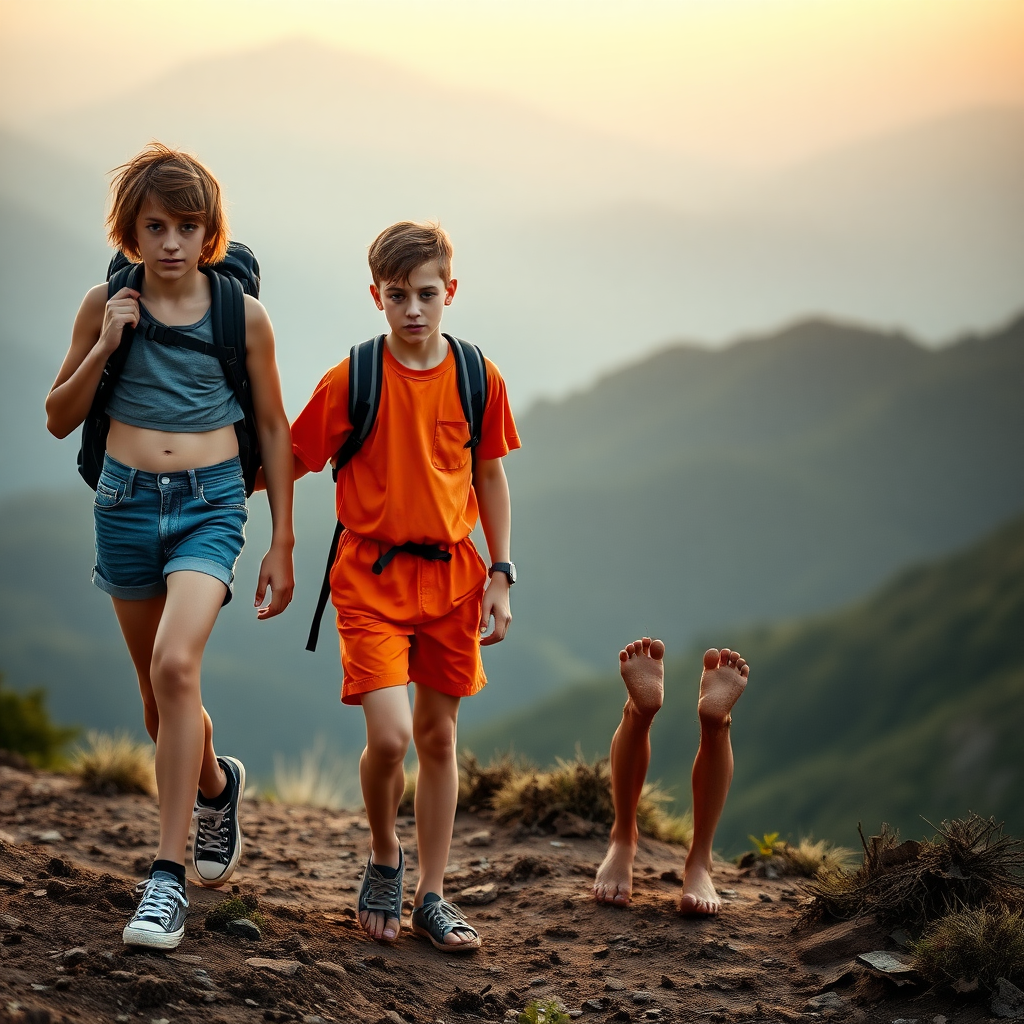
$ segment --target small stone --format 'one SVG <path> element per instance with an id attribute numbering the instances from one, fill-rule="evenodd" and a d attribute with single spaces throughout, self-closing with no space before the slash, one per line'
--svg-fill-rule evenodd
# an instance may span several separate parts
<path id="1" fill-rule="evenodd" d="M 35 991 L 47 991 L 49 988 L 49 986 L 39 983 L 32 983 L 30 987 Z"/>
<path id="2" fill-rule="evenodd" d="M 660 1020 L 662 1015 L 661 1009 L 657 1008 L 652 1008 L 645 1011 L 642 1019 L 649 1020 Z"/>
<path id="3" fill-rule="evenodd" d="M 316 967 L 323 972 L 338 976 L 343 976 L 347 974 L 346 970 L 342 965 L 329 961 L 323 960 L 315 962 Z"/>
<path id="4" fill-rule="evenodd" d="M 654 997 L 649 991 L 643 990 L 639 990 L 632 992 L 630 998 L 634 1004 L 642 1005 L 650 1003 L 654 1001 Z"/>
<path id="5" fill-rule="evenodd" d="M 767 893 L 761 892 L 759 895 L 759 900 L 762 902 L 769 903 L 774 902 L 773 897 Z"/>
<path id="6" fill-rule="evenodd" d="M 68 950 L 62 954 L 61 958 L 65 966 L 69 967 L 73 967 L 85 960 L 88 955 L 88 950 L 84 947 L 75 947 Z"/>
<path id="7" fill-rule="evenodd" d="M 41 843 L 58 843 L 64 841 L 64 837 L 58 830 L 49 830 L 37 834 L 37 840 Z"/>
<path id="8" fill-rule="evenodd" d="M 473 906 L 488 904 L 496 900 L 499 894 L 497 886 L 493 883 L 471 886 L 460 891 L 455 898 L 458 903 Z"/>
<path id="9" fill-rule="evenodd" d="M 625 990 L 626 986 L 622 981 L 614 978 L 608 978 L 605 983 L 604 990 L 617 992 Z"/>
<path id="10" fill-rule="evenodd" d="M 721 888 L 717 890 L 719 895 L 729 897 L 734 897 L 738 895 L 737 891 L 735 889 L 727 888 Z"/>
<path id="11" fill-rule="evenodd" d="M 279 960 L 257 957 L 246 958 L 244 963 L 255 968 L 268 970 L 274 973 L 290 977 L 299 973 L 303 966 L 298 960 Z"/>
<path id="12" fill-rule="evenodd" d="M 471 847 L 487 847 L 492 845 L 493 840 L 492 833 L 488 830 L 482 830 L 473 833 L 466 837 L 464 841 L 465 845 Z"/>
<path id="13" fill-rule="evenodd" d="M 154 1018 L 150 1020 L 150 1024 L 170 1024 L 169 1019 L 165 1018 Z"/>
<path id="14" fill-rule="evenodd" d="M 607 1001 L 597 998 L 585 1000 L 582 1005 L 583 1009 L 589 1010 L 595 1012 L 601 1012 L 605 1007 Z"/>
<path id="15" fill-rule="evenodd" d="M 845 1001 L 832 990 L 810 998 L 806 1005 L 806 1010 L 810 1012 L 819 1012 L 827 1010 L 839 1010 L 845 1008 Z"/>
<path id="16" fill-rule="evenodd" d="M 23 922 L 21 920 L 13 916 L 5 914 L 0 914 L 0 930 L 9 930 L 13 931 L 23 926 Z"/>
<path id="17" fill-rule="evenodd" d="M 598 959 L 604 959 L 608 957 L 610 951 L 609 947 L 605 946 L 594 950 L 592 953 L 592 957 Z"/>
<path id="18" fill-rule="evenodd" d="M 913 973 L 915 969 L 912 963 L 898 955 L 885 951 L 874 951 L 859 955 L 856 960 L 876 970 L 889 974 L 896 974 Z"/>
<path id="19" fill-rule="evenodd" d="M 999 977 L 996 982 L 996 986 L 990 1001 L 990 1007 L 993 1013 L 998 1017 L 1016 1020 L 1024 1019 L 1024 992 L 1005 978 Z"/>
<path id="20" fill-rule="evenodd" d="M 54 988 L 59 991 L 65 991 L 69 989 L 72 983 L 70 978 L 65 976 L 57 979 L 54 984 Z"/>
<path id="21" fill-rule="evenodd" d="M 47 889 L 39 889 L 32 892 L 33 897 L 37 898 L 41 898 L 47 895 Z"/>
<path id="22" fill-rule="evenodd" d="M 660 876 L 661 880 L 673 884 L 681 884 L 682 880 L 675 869 L 668 869 L 670 870 L 663 871 Z"/>
<path id="23" fill-rule="evenodd" d="M 244 1003 L 249 1006 L 254 1007 L 258 1007 L 259 1004 L 254 1000 L 250 998 L 245 998 Z"/>
<path id="24" fill-rule="evenodd" d="M 261 931 L 255 923 L 248 919 L 236 919 L 229 922 L 226 926 L 226 930 L 228 934 L 256 941 L 260 941 L 262 937 Z"/>
<path id="25" fill-rule="evenodd" d="M 672 989 L 676 987 L 675 981 L 667 975 L 662 974 L 659 986 L 668 989 Z"/>
<path id="26" fill-rule="evenodd" d="M 0 867 L 0 884 L 13 888 L 19 888 L 25 886 L 25 881 L 22 876 Z"/>
<path id="27" fill-rule="evenodd" d="M 548 981 L 547 976 L 538 976 L 530 979 L 529 984 L 530 987 L 541 987 L 547 985 Z"/>
<path id="28" fill-rule="evenodd" d="M 112 970 L 105 976 L 108 978 L 116 981 L 125 982 L 133 981 L 136 979 L 136 975 L 132 972 L 120 970 Z"/>

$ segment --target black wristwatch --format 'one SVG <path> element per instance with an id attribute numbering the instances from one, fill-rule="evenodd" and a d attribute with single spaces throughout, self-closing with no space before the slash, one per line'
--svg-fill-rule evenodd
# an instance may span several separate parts
<path id="1" fill-rule="evenodd" d="M 496 572 L 504 573 L 508 579 L 510 585 L 515 584 L 517 577 L 515 564 L 511 562 L 497 562 L 492 564 L 488 572 L 488 577 L 492 576 Z"/>

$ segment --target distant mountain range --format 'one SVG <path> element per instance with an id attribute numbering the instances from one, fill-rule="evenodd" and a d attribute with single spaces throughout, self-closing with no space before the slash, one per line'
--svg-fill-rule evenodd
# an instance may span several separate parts
<path id="1" fill-rule="evenodd" d="M 857 822 L 869 836 L 886 820 L 909 837 L 930 836 L 941 819 L 962 816 L 969 810 L 1004 821 L 1010 834 L 1024 833 L 1022 737 L 1024 714 L 1024 518 L 1018 517 L 974 546 L 937 562 L 905 570 L 870 598 L 830 615 L 759 629 L 718 631 L 717 643 L 739 650 L 752 664 L 750 682 L 734 713 L 735 780 L 717 840 L 723 850 L 745 849 L 747 835 L 777 830 L 794 838 L 811 834 L 858 847 Z M 557 756 L 572 758 L 577 744 L 585 755 L 606 754 L 625 697 L 621 681 L 613 674 L 614 655 L 609 654 L 607 679 L 562 691 L 520 713 L 463 734 L 461 742 L 486 760 L 491 751 L 513 748 L 545 766 Z M 663 781 L 684 808 L 690 800 L 689 774 L 697 743 L 696 698 L 703 646 L 667 658 L 666 702 L 653 727 L 650 778 Z"/>
<path id="2" fill-rule="evenodd" d="M 1024 109 L 971 109 L 894 131 L 756 179 L 561 122 L 509 101 L 440 87 L 377 61 L 300 40 L 182 67 L 162 80 L 127 89 L 116 103 L 94 103 L 37 121 L 27 134 L 0 131 L 0 230 L 8 241 L 0 258 L 0 290 L 5 320 L 0 346 L 20 343 L 58 359 L 84 288 L 102 277 L 105 173 L 153 137 L 195 149 L 225 181 L 234 233 L 255 248 L 264 266 L 264 298 L 277 327 L 287 400 L 293 412 L 328 365 L 381 324 L 367 296 L 366 246 L 384 225 L 399 218 L 439 217 L 454 235 L 460 291 L 447 320 L 450 330 L 477 341 L 503 369 L 519 407 L 539 395 L 561 395 L 678 337 L 715 342 L 817 313 L 904 328 L 933 343 L 1003 321 L 1024 303 Z M 443 129 L 419 137 L 413 162 L 405 139 L 384 129 L 379 112 L 428 92 L 446 111 Z M 243 81 L 247 99 L 224 109 L 208 97 L 233 94 Z"/>
<path id="3" fill-rule="evenodd" d="M 906 563 L 942 556 L 1024 509 L 1024 318 L 997 332 L 933 352 L 902 336 L 814 320 L 715 352 L 680 345 L 611 375 L 589 390 L 559 402 L 541 403 L 519 421 L 525 447 L 506 460 L 513 493 L 513 552 L 522 575 L 513 592 L 514 625 L 508 639 L 484 655 L 491 684 L 461 710 L 465 727 L 500 721 L 575 682 L 603 674 L 623 640 L 645 633 L 662 636 L 677 651 L 696 641 L 719 645 L 741 625 L 819 613 L 864 595 Z M 0 568 L 9 584 L 0 593 L 0 668 L 15 687 L 46 685 L 57 719 L 95 726 L 140 725 L 133 675 L 106 598 L 87 582 L 92 555 L 90 493 L 80 481 L 68 492 L 23 492 L 0 503 Z M 321 730 L 351 752 L 361 743 L 361 715 L 338 706 L 339 667 L 329 622 L 315 657 L 302 650 L 333 527 L 329 475 L 302 480 L 297 489 L 297 598 L 285 617 L 257 624 L 248 606 L 268 536 L 265 500 L 255 498 L 233 603 L 222 613 L 205 663 L 206 699 L 217 716 L 219 737 L 266 772 L 274 750 L 296 753 Z M 26 446 L 7 445 L 8 470 L 17 479 L 40 437 L 20 425 Z M 62 479 L 74 479 L 74 438 L 39 455 L 59 462 Z M 22 399 L 13 380 L 2 377 L 13 406 Z"/>

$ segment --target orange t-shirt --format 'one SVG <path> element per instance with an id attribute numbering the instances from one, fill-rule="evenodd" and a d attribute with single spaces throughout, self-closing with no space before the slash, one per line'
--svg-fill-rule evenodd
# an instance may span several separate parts
<path id="1" fill-rule="evenodd" d="M 468 537 L 478 520 L 478 504 L 472 485 L 471 450 L 463 447 L 470 436 L 458 391 L 454 356 L 450 349 L 442 362 L 431 370 L 414 370 L 398 362 L 385 344 L 383 382 L 380 405 L 373 428 L 357 455 L 339 472 L 336 490 L 336 516 L 351 532 L 395 546 L 407 542 L 454 545 Z M 311 471 L 320 472 L 341 446 L 351 429 L 348 413 L 349 361 L 347 357 L 325 375 L 292 426 L 293 451 Z M 487 359 L 487 398 L 476 458 L 485 460 L 499 458 L 521 446 L 502 378 L 496 366 Z"/>

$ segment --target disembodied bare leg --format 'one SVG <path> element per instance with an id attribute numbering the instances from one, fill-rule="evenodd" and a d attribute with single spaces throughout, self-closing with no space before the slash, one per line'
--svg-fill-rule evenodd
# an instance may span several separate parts
<path id="1" fill-rule="evenodd" d="M 628 693 L 621 721 L 612 739 L 610 755 L 614 816 L 608 852 L 597 873 L 593 886 L 594 897 L 598 902 L 625 905 L 630 902 L 632 886 L 632 867 L 636 852 L 638 837 L 636 814 L 650 759 L 649 733 L 655 715 L 662 705 L 664 688 L 664 644 L 659 640 L 645 637 L 628 645 L 619 653 L 620 671 Z"/>
<path id="2" fill-rule="evenodd" d="M 694 835 L 685 863 L 683 888 L 679 906 L 680 913 L 690 915 L 713 915 L 718 913 L 721 903 L 711 878 L 713 837 L 725 805 L 733 774 L 733 755 L 730 736 L 731 710 L 745 689 L 750 669 L 744 659 L 735 651 L 710 649 L 704 655 L 698 707 L 700 726 L 700 744 L 692 771 Z"/>

